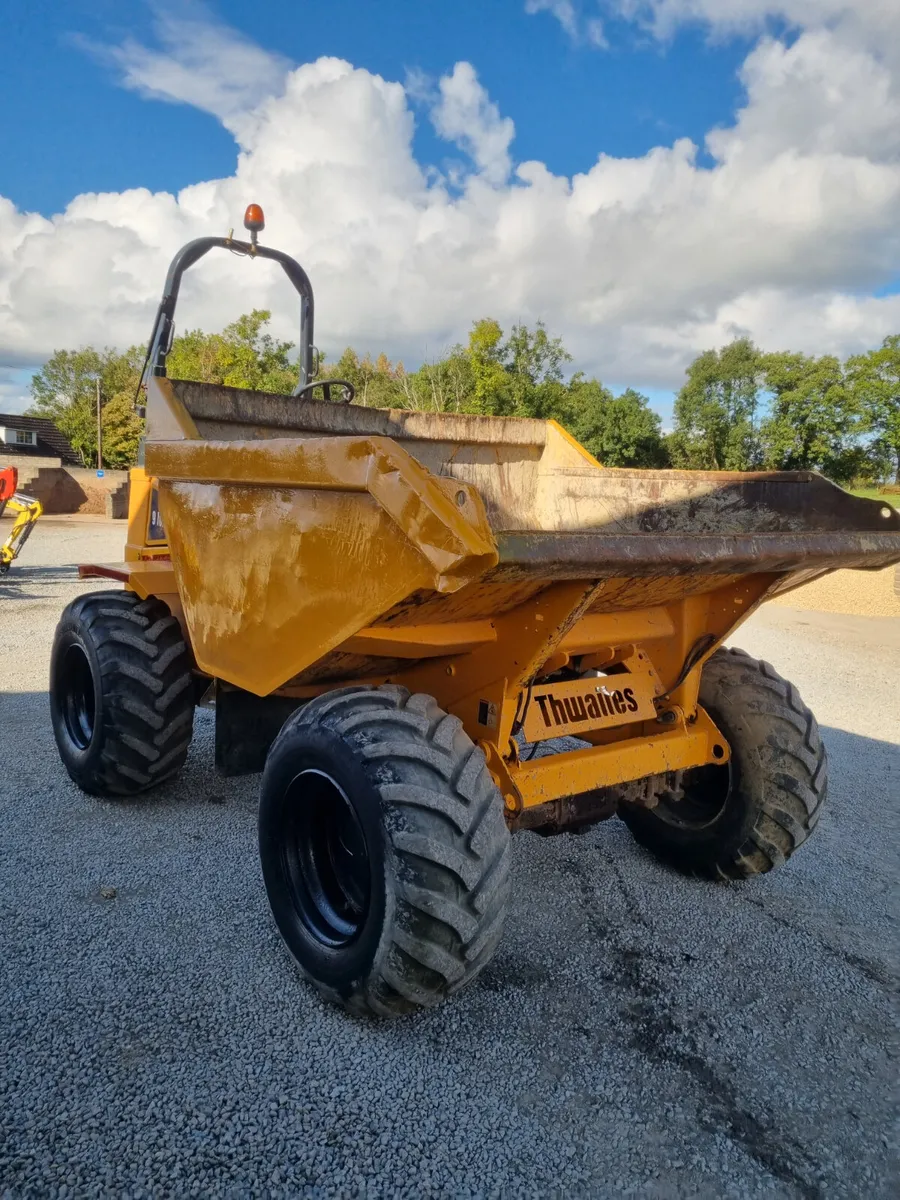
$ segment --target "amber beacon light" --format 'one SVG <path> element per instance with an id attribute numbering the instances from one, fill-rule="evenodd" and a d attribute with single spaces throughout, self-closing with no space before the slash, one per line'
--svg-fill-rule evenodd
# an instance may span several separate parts
<path id="1" fill-rule="evenodd" d="M 255 245 L 259 232 L 263 231 L 265 227 L 265 219 L 261 206 L 252 202 L 247 206 L 244 216 L 244 227 L 251 233 L 251 243 Z"/>

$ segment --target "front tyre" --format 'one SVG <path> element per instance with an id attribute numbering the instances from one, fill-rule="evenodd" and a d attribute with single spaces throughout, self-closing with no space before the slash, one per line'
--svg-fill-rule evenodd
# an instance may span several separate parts
<path id="1" fill-rule="evenodd" d="M 294 959 L 323 995 L 360 1015 L 395 1016 L 435 1005 L 473 979 L 491 959 L 501 934 L 508 896 L 510 844 L 501 797 L 486 768 L 484 756 L 465 733 L 459 720 L 441 710 L 434 699 L 394 686 L 340 689 L 315 699 L 288 720 L 269 752 L 263 778 L 259 816 L 259 844 L 264 879 L 275 922 Z"/>
<path id="2" fill-rule="evenodd" d="M 84 791 L 98 796 L 133 796 L 173 776 L 184 765 L 191 739 L 194 701 L 191 659 L 179 625 L 165 604 L 153 597 L 143 601 L 132 592 L 109 590 L 83 595 L 65 607 L 56 630 L 51 659 L 50 698 L 52 724 L 61 759 L 72 780 Z"/>
<path id="3" fill-rule="evenodd" d="M 706 766 L 685 771 L 677 789 L 663 792 L 654 808 L 622 803 L 618 812 L 639 843 L 664 860 L 689 873 L 729 880 L 749 878 L 783 864 L 810 835 L 819 819 L 827 792 L 827 757 L 815 719 L 795 688 L 769 665 L 737 649 L 719 649 L 704 666 L 698 699 L 730 744 L 731 758 L 727 764 Z"/>

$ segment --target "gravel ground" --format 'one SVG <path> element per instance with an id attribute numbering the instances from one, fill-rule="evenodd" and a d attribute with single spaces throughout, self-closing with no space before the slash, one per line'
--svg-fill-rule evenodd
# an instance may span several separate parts
<path id="1" fill-rule="evenodd" d="M 900 617 L 900 598 L 895 589 L 895 572 L 898 568 L 892 567 L 880 571 L 866 572 L 845 570 L 837 571 L 777 598 L 773 603 L 797 609 L 865 616 Z"/>
<path id="2" fill-rule="evenodd" d="M 505 938 L 491 968 L 457 1000 L 428 1015 L 390 1024 L 357 1022 L 323 1004 L 298 978 L 270 921 L 255 850 L 256 777 L 225 782 L 212 772 L 212 715 L 199 711 L 191 757 L 180 779 L 144 801 L 127 804 L 92 801 L 71 786 L 56 757 L 47 713 L 46 674 L 53 627 L 64 603 L 85 588 L 68 564 L 119 556 L 122 525 L 45 519 L 0 589 L 0 807 L 0 1196 L 382 1196 L 889 1197 L 899 1192 L 895 1134 L 898 1037 L 891 1013 L 897 978 L 900 623 L 768 607 L 752 618 L 736 640 L 795 680 L 819 716 L 831 755 L 833 794 L 815 837 L 783 870 L 748 884 L 724 886 L 684 880 L 649 859 L 615 820 L 578 837 L 516 837 L 514 898 Z"/>

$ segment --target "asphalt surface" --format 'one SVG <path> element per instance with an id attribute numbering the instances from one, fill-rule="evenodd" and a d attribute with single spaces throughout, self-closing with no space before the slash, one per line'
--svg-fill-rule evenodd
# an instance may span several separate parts
<path id="1" fill-rule="evenodd" d="M 734 641 L 792 678 L 820 719 L 831 758 L 832 795 L 815 836 L 781 871 L 740 886 L 683 880 L 639 850 L 620 821 L 606 822 L 583 836 L 514 838 L 514 896 L 505 937 L 490 969 L 454 1001 L 426 1015 L 385 1025 L 355 1021 L 327 1006 L 298 978 L 269 918 L 254 845 L 257 777 L 224 781 L 213 770 L 211 713 L 199 711 L 191 757 L 179 780 L 138 803 L 102 803 L 78 793 L 59 764 L 49 727 L 46 680 L 52 632 L 61 607 L 82 589 L 71 563 L 120 556 L 122 524 L 43 520 L 0 591 L 0 1196 L 386 1196 L 885 1197 L 898 1195 L 897 1124 L 898 811 L 900 792 L 900 622 L 771 608 L 752 618 Z"/>

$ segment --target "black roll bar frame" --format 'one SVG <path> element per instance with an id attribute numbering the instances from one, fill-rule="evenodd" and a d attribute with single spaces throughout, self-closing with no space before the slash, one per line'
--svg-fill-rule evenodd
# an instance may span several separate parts
<path id="1" fill-rule="evenodd" d="M 167 274 L 162 298 L 155 318 L 143 374 L 166 377 L 166 359 L 171 348 L 174 335 L 174 315 L 183 274 L 210 250 L 219 247 L 243 256 L 268 258 L 279 263 L 300 296 L 301 306 L 299 380 L 293 394 L 297 394 L 315 377 L 313 340 L 314 332 L 314 299 L 312 285 L 305 271 L 296 260 L 284 253 L 255 243 L 237 241 L 230 237 L 202 237 L 185 244 L 173 258 Z"/>

